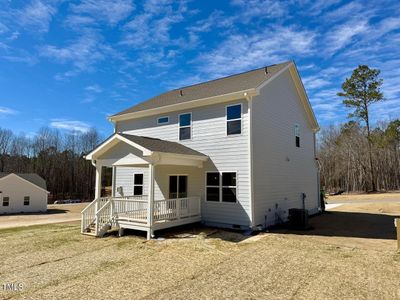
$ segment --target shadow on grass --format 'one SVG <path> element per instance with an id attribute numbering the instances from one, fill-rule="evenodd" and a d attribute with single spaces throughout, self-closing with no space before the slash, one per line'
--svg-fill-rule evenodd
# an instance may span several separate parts
<path id="1" fill-rule="evenodd" d="M 2 216 L 15 216 L 34 215 L 47 215 L 60 214 L 65 213 L 70 211 L 67 209 L 47 209 L 47 211 L 45 212 L 28 212 L 10 213 L 0 214 L 0 219 L 1 217 Z"/>
<path id="2" fill-rule="evenodd" d="M 312 228 L 309 230 L 294 230 L 286 228 L 274 228 L 269 231 L 273 233 L 283 233 L 303 235 L 347 237 L 396 240 L 396 229 L 394 225 L 394 219 L 399 216 L 392 216 L 380 214 L 349 212 L 330 212 L 310 218 L 309 222 Z"/>
<path id="3" fill-rule="evenodd" d="M 194 239 L 198 238 L 211 239 L 219 239 L 225 241 L 236 243 L 241 242 L 252 236 L 249 234 L 245 234 L 244 230 L 223 229 L 206 226 L 200 223 L 194 223 L 165 229 L 155 231 L 155 240 L 174 239 Z M 129 229 L 124 229 L 124 236 L 129 235 L 141 237 L 146 238 L 146 232 L 142 231 L 135 230 Z M 115 231 L 107 233 L 107 236 L 117 236 L 119 232 Z"/>

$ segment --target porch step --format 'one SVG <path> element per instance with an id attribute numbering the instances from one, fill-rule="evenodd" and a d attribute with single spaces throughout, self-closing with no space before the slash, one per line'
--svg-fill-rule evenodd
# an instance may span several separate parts
<path id="1" fill-rule="evenodd" d="M 81 234 L 92 236 L 96 236 L 96 234 L 92 232 L 84 232 Z"/>

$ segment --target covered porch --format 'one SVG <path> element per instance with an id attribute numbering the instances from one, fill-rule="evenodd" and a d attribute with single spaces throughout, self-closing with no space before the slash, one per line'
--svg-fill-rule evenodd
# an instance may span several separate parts
<path id="1" fill-rule="evenodd" d="M 87 155 L 86 159 L 91 160 L 96 170 L 96 184 L 95 199 L 82 212 L 82 233 L 97 236 L 102 236 L 110 229 L 117 228 L 122 235 L 124 228 L 146 231 L 148 240 L 153 236 L 155 230 L 201 221 L 201 190 L 197 184 L 191 184 L 204 176 L 203 163 L 208 159 L 205 155 L 178 143 L 145 137 L 118 133 L 112 136 Z M 101 197 L 101 187 L 102 170 L 104 166 L 111 167 L 113 171 L 112 197 Z"/>

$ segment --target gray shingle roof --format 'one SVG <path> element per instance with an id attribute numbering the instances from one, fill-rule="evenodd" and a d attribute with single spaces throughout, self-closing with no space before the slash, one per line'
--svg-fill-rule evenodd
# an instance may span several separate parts
<path id="1" fill-rule="evenodd" d="M 202 156 L 207 157 L 203 154 L 179 143 L 153 138 L 119 133 L 117 134 L 151 151 L 157 152 L 170 153 L 186 155 L 191 155 Z"/>
<path id="2" fill-rule="evenodd" d="M 45 190 L 47 190 L 46 181 L 36 173 L 13 173 L 16 175 L 24 179 L 41 188 Z M 12 173 L 0 173 L 0 179 L 10 174 Z"/>
<path id="3" fill-rule="evenodd" d="M 201 83 L 176 89 L 163 93 L 148 100 L 140 103 L 120 112 L 110 117 L 113 117 L 135 112 L 176 104 L 187 102 L 194 100 L 227 94 L 256 88 L 292 62 L 291 61 L 269 66 L 238 74 Z"/>

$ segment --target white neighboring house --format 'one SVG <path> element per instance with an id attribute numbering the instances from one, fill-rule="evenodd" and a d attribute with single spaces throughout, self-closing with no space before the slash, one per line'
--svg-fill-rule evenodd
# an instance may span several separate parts
<path id="1" fill-rule="evenodd" d="M 86 156 L 96 167 L 96 198 L 82 213 L 82 233 L 100 236 L 112 227 L 145 230 L 149 239 L 155 230 L 200 221 L 213 226 L 246 229 L 260 227 L 267 227 L 287 218 L 289 208 L 307 208 L 311 215 L 319 211 L 319 173 L 315 145 L 315 135 L 319 128 L 295 64 L 290 61 L 166 92 L 109 117 L 115 128 L 115 133 Z M 112 197 L 100 198 L 102 167 L 113 167 L 113 182 Z"/>
<path id="2" fill-rule="evenodd" d="M 35 212 L 47 212 L 47 202 L 49 193 L 46 189 L 46 181 L 37 174 L 29 173 L 0 173 L 0 214 Z"/>

